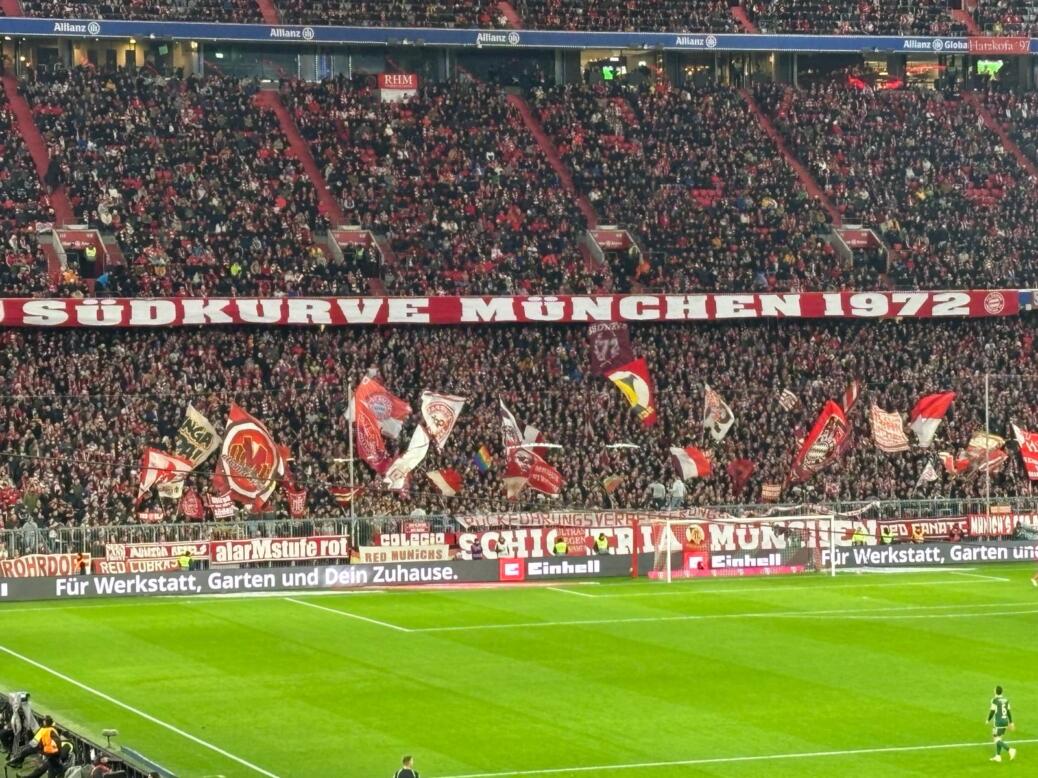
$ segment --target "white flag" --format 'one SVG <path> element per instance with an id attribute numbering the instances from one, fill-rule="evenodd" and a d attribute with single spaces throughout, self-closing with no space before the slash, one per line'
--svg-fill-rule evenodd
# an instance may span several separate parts
<path id="1" fill-rule="evenodd" d="M 936 481 L 939 477 L 932 461 L 928 461 L 918 480 L 916 486 L 917 488 L 921 486 L 925 483 Z"/>
<path id="2" fill-rule="evenodd" d="M 421 411 L 426 429 L 439 450 L 443 449 L 462 411 L 466 398 L 428 391 L 424 391 L 421 396 Z"/>
<path id="3" fill-rule="evenodd" d="M 716 391 L 712 390 L 709 385 L 705 385 L 703 425 L 710 433 L 715 442 L 720 443 L 729 432 L 735 421 L 733 413 L 731 409 Z"/>
<path id="4" fill-rule="evenodd" d="M 383 484 L 393 491 L 401 491 L 404 487 L 408 476 L 426 457 L 430 444 L 430 439 L 423 426 L 418 425 L 411 438 L 407 451 L 392 461 L 383 478 Z"/>
<path id="5" fill-rule="evenodd" d="M 904 430 L 903 421 L 899 413 L 893 412 L 887 412 L 873 404 L 870 408 L 870 418 L 874 441 L 877 447 L 882 451 L 889 453 L 903 452 L 909 450 L 910 443 Z"/>

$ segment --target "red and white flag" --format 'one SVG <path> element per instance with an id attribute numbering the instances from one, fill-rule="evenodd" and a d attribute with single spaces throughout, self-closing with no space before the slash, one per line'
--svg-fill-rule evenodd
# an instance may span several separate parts
<path id="1" fill-rule="evenodd" d="M 424 391 L 421 396 L 421 412 L 426 429 L 439 450 L 443 449 L 463 409 L 467 398 L 428 391 Z"/>
<path id="2" fill-rule="evenodd" d="M 381 432 L 388 437 L 395 439 L 399 437 L 403 424 L 408 418 L 412 412 L 409 404 L 392 393 L 376 379 L 364 376 L 354 394 L 355 405 L 362 405 L 370 411 L 377 421 Z"/>
<path id="3" fill-rule="evenodd" d="M 345 510 L 363 491 L 363 487 L 357 486 L 352 487 L 344 486 L 332 486 L 327 488 L 329 493 L 339 506 Z"/>
<path id="4" fill-rule="evenodd" d="M 910 413 L 909 426 L 918 438 L 920 448 L 928 448 L 931 444 L 939 426 L 956 396 L 956 392 L 942 392 L 924 396 L 916 404 Z"/>
<path id="5" fill-rule="evenodd" d="M 430 439 L 423 426 L 418 425 L 415 429 L 405 453 L 395 458 L 386 471 L 382 482 L 390 491 L 402 491 L 407 484 L 407 480 L 411 472 L 420 465 L 428 453 L 430 445 Z"/>
<path id="6" fill-rule="evenodd" d="M 938 480 L 939 476 L 932 462 L 928 460 L 916 483 L 916 488 L 920 488 L 923 484 L 932 482 Z"/>
<path id="7" fill-rule="evenodd" d="M 514 449 L 507 462 L 504 478 L 508 495 L 513 497 L 526 485 L 541 493 L 554 496 L 560 494 L 565 485 L 565 479 L 558 470 L 531 449 L 523 447 Z"/>
<path id="8" fill-rule="evenodd" d="M 264 425 L 236 404 L 232 403 L 213 482 L 218 483 L 217 492 L 222 494 L 224 486 L 234 501 L 251 505 L 255 511 L 262 508 L 285 475 L 285 464 L 280 447 L 276 445 L 270 433 Z"/>
<path id="9" fill-rule="evenodd" d="M 440 493 L 445 496 L 456 496 L 462 489 L 462 477 L 458 471 L 450 468 L 430 471 L 425 474 Z"/>
<path id="10" fill-rule="evenodd" d="M 138 504 L 153 488 L 178 483 L 182 492 L 184 479 L 193 468 L 193 463 L 186 458 L 169 454 L 154 448 L 146 447 L 143 451 L 140 463 L 138 494 L 136 500 Z"/>
<path id="11" fill-rule="evenodd" d="M 1019 447 L 1019 452 L 1029 480 L 1038 480 L 1038 433 L 1029 432 L 1013 424 L 1012 428 L 1014 436 Z"/>
<path id="12" fill-rule="evenodd" d="M 962 456 L 957 457 L 949 452 L 943 451 L 938 453 L 938 457 L 946 473 L 953 478 L 969 470 L 971 462 L 969 458 Z"/>
<path id="13" fill-rule="evenodd" d="M 849 440 L 850 429 L 843 408 L 830 399 L 826 403 L 815 424 L 801 445 L 793 463 L 791 478 L 792 482 L 803 482 L 829 465 L 842 455 Z"/>
<path id="14" fill-rule="evenodd" d="M 843 396 L 842 407 L 845 412 L 849 412 L 856 403 L 860 394 L 861 386 L 860 381 L 853 379 L 848 385 Z"/>
<path id="15" fill-rule="evenodd" d="M 687 480 L 693 478 L 704 478 L 712 473 L 712 462 L 708 454 L 695 447 L 670 447 L 670 453 L 674 469 L 682 480 Z"/>
<path id="16" fill-rule="evenodd" d="M 910 450 L 910 443 L 905 433 L 901 416 L 895 412 L 887 412 L 872 404 L 870 408 L 870 417 L 874 442 L 880 450 L 889 453 L 895 453 Z"/>
<path id="17" fill-rule="evenodd" d="M 703 427 L 708 431 L 715 442 L 721 443 L 735 423 L 734 415 L 730 407 L 717 392 L 705 383 L 704 398 Z"/>

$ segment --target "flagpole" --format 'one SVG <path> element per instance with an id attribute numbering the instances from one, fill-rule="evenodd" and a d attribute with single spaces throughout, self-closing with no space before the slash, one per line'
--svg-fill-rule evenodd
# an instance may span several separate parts
<path id="1" fill-rule="evenodd" d="M 348 419 L 349 435 L 349 483 L 352 496 L 350 502 L 350 519 L 355 521 L 355 503 L 356 499 L 355 488 L 354 449 L 354 434 L 355 420 L 357 415 L 355 407 L 352 410 L 352 418 Z M 353 397 L 352 384 L 348 385 L 348 409 L 352 407 L 354 399 Z"/>
<path id="2" fill-rule="evenodd" d="M 985 490 L 986 516 L 990 521 L 990 474 L 991 466 L 989 454 L 990 448 L 990 407 L 989 384 L 990 373 L 985 372 L 985 455 Z"/>

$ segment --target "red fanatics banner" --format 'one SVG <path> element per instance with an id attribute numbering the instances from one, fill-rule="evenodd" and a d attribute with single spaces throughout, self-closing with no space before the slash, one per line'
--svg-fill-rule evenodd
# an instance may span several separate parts
<path id="1" fill-rule="evenodd" d="M 787 318 L 961 318 L 1017 315 L 1021 309 L 1018 290 L 966 290 L 962 291 L 912 291 L 696 294 L 657 294 L 470 297 L 448 296 L 437 297 L 269 298 L 163 298 L 148 299 L 0 298 L 0 327 L 128 327 L 211 326 L 243 324 L 318 326 L 378 326 L 390 324 L 442 325 L 463 324 L 518 323 L 674 322 Z"/>
<path id="2" fill-rule="evenodd" d="M 794 482 L 806 481 L 837 458 L 850 431 L 845 413 L 840 405 L 830 400 L 825 405 L 813 428 L 805 439 L 793 463 L 791 478 Z"/>

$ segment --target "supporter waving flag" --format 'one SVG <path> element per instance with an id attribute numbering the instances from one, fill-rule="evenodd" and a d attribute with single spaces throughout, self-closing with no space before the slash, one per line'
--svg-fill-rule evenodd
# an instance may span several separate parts
<path id="1" fill-rule="evenodd" d="M 428 453 L 430 445 L 430 438 L 423 425 L 418 425 L 415 429 L 406 452 L 395 458 L 386 471 L 382 482 L 390 491 L 402 491 L 407 484 L 407 480 L 413 470 L 419 466 Z"/>
<path id="2" fill-rule="evenodd" d="M 886 412 L 873 403 L 870 407 L 870 418 L 874 441 L 878 449 L 884 452 L 891 453 L 903 452 L 910 449 L 910 443 L 904 431 L 902 417 L 897 412 Z"/>
<path id="3" fill-rule="evenodd" d="M 421 396 L 421 412 L 426 429 L 436 445 L 437 449 L 442 451 L 463 409 L 467 398 L 428 391 L 424 391 Z"/>
<path id="4" fill-rule="evenodd" d="M 192 463 L 192 469 L 206 460 L 220 446 L 220 439 L 212 423 L 201 413 L 189 404 L 186 413 L 186 418 L 178 430 L 175 445 L 175 450 L 177 455 L 188 460 Z"/>
<path id="5" fill-rule="evenodd" d="M 815 424 L 802 443 L 793 463 L 790 480 L 795 483 L 805 481 L 835 461 L 845 449 L 850 431 L 844 409 L 834 401 L 828 400 Z"/>
<path id="6" fill-rule="evenodd" d="M 381 433 L 396 440 L 402 430 L 403 424 L 411 414 L 412 410 L 409 404 L 389 391 L 378 379 L 364 376 L 354 394 L 354 403 L 358 406 L 363 406 L 368 409 L 377 421 Z"/>
<path id="7" fill-rule="evenodd" d="M 427 472 L 426 476 L 433 484 L 439 493 L 445 496 L 455 496 L 462 491 L 462 476 L 458 471 L 452 468 L 446 468 Z"/>
<path id="8" fill-rule="evenodd" d="M 1030 480 L 1038 480 L 1038 433 L 1029 432 L 1013 424 L 1012 430 L 1019 448 L 1020 455 L 1025 467 L 1027 475 Z"/>
<path id="9" fill-rule="evenodd" d="M 154 488 L 166 485 L 179 484 L 181 494 L 184 480 L 192 468 L 192 463 L 183 457 L 172 455 L 151 447 L 146 447 L 143 452 L 140 463 L 138 494 L 136 500 L 137 504 Z"/>
<path id="10" fill-rule="evenodd" d="M 628 327 L 626 323 L 618 322 L 594 323 L 588 327 L 588 343 L 590 350 L 590 359 L 591 371 L 596 375 L 602 375 L 606 376 L 615 369 L 634 360 Z"/>
<path id="11" fill-rule="evenodd" d="M 645 427 L 653 426 L 658 420 L 655 391 L 647 363 L 642 356 L 608 373 L 608 377 L 621 392 Z"/>
<path id="12" fill-rule="evenodd" d="M 719 394 L 708 385 L 704 384 L 705 389 L 704 398 L 704 405 L 703 426 L 708 431 L 715 442 L 720 443 L 726 436 L 735 422 L 734 416 L 730 407 L 724 401 Z"/>
<path id="13" fill-rule="evenodd" d="M 703 478 L 710 475 L 712 471 L 712 462 L 708 454 L 695 447 L 671 447 L 670 452 L 674 468 L 679 477 L 683 480 L 694 478 Z"/>
<path id="14" fill-rule="evenodd" d="M 921 398 L 910 412 L 909 426 L 916 435 L 921 448 L 929 448 L 940 424 L 956 396 L 955 392 L 950 391 L 927 395 Z"/>
<path id="15" fill-rule="evenodd" d="M 238 405 L 232 403 L 214 480 L 222 487 L 218 492 L 229 491 L 231 498 L 237 502 L 251 505 L 255 511 L 260 509 L 268 500 L 285 475 L 285 465 L 280 449 L 265 426 Z"/>

